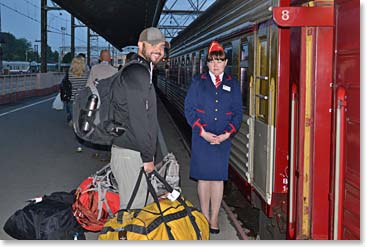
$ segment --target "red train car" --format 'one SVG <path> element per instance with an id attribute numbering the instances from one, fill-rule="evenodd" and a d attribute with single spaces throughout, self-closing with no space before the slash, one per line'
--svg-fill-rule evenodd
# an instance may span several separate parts
<path id="1" fill-rule="evenodd" d="M 360 181 L 360 126 L 360 100 L 359 96 L 360 86 L 359 5 L 359 1 L 320 1 L 306 2 L 297 6 L 278 8 L 274 9 L 274 20 L 283 27 L 288 27 L 290 31 L 290 81 L 292 85 L 290 161 L 290 185 L 288 238 L 307 239 L 360 239 Z"/>
<path id="2" fill-rule="evenodd" d="M 243 100 L 243 123 L 233 142 L 230 160 L 231 178 L 253 206 L 261 210 L 258 225 L 260 239 L 360 239 L 359 224 L 360 177 L 359 100 L 360 85 L 359 70 L 359 1 L 353 0 L 321 1 L 288 0 L 270 1 L 266 0 L 230 1 L 219 0 L 173 40 L 168 60 L 169 64 L 160 75 L 157 85 L 161 93 L 183 116 L 183 102 L 193 74 L 204 72 L 206 49 L 213 38 L 221 42 L 229 58 L 226 71 L 239 78 Z"/>

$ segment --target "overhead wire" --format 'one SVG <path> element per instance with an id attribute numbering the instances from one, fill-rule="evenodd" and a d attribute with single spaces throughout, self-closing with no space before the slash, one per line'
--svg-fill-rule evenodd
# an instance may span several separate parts
<path id="1" fill-rule="evenodd" d="M 40 20 L 34 18 L 28 15 L 21 12 L 20 11 L 5 4 L 0 2 L 0 5 L 12 11 L 13 11 L 18 14 L 31 20 L 40 24 L 41 24 Z M 50 28 L 50 29 L 57 30 L 55 31 L 47 30 L 48 32 L 62 35 L 64 34 L 61 32 L 55 27 L 48 25 L 46 26 Z M 85 43 L 86 45 L 86 41 L 83 40 L 76 37 L 75 38 L 81 42 Z M 70 34 L 66 32 L 65 31 L 65 35 L 70 36 L 71 38 L 71 34 Z"/>

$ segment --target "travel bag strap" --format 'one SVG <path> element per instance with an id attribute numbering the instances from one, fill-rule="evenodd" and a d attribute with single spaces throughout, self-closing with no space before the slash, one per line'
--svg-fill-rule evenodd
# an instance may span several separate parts
<path id="1" fill-rule="evenodd" d="M 200 230 L 196 222 L 195 218 L 192 214 L 192 210 L 191 209 L 186 203 L 180 194 L 179 197 L 177 199 L 184 207 L 188 214 L 190 220 L 196 233 L 198 241 L 201 238 Z M 153 170 L 153 172 L 148 175 L 152 176 L 153 175 L 157 177 L 163 184 L 168 192 L 172 193 L 173 189 L 161 175 L 155 170 Z M 149 180 L 149 184 L 151 185 L 150 181 L 147 177 L 147 180 Z"/>
<path id="2" fill-rule="evenodd" d="M 143 172 L 146 178 L 147 182 L 148 190 L 153 197 L 154 200 L 159 210 L 161 216 L 166 228 L 169 239 L 170 240 L 175 240 L 171 232 L 171 228 L 168 225 L 167 219 L 166 218 L 163 214 L 163 212 L 160 205 L 158 197 L 151 183 L 149 176 L 144 170 L 144 168 L 142 168 L 141 173 Z"/>

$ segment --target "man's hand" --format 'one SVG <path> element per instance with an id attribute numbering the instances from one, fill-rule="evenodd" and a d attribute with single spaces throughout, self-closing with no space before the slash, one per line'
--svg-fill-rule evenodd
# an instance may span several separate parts
<path id="1" fill-rule="evenodd" d="M 154 169 L 155 166 L 154 165 L 153 161 L 151 162 L 143 163 L 144 169 L 146 173 L 151 173 Z"/>

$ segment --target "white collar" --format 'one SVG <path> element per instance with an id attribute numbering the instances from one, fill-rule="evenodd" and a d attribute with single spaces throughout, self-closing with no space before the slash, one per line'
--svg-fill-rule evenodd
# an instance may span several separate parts
<path id="1" fill-rule="evenodd" d="M 214 85 L 215 85 L 215 80 L 216 82 L 215 78 L 215 75 L 211 72 L 209 70 L 209 74 Z M 221 82 L 223 80 L 224 72 L 223 72 L 219 75 Z"/>

